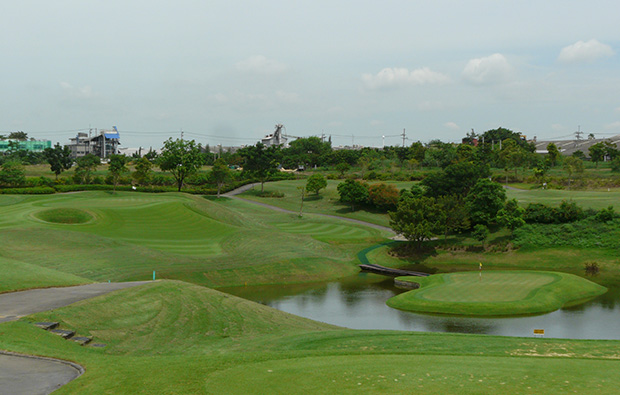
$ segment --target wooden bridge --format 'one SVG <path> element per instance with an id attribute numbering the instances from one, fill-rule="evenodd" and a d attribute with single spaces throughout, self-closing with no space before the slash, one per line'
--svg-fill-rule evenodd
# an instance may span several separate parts
<path id="1" fill-rule="evenodd" d="M 360 264 L 359 267 L 364 271 L 382 275 L 390 276 L 394 277 L 405 276 L 412 276 L 425 277 L 430 275 L 428 273 L 418 272 L 406 270 L 390 268 L 375 264 Z"/>

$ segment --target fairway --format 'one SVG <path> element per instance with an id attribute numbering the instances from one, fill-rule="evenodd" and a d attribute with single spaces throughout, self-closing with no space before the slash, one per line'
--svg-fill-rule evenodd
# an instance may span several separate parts
<path id="1" fill-rule="evenodd" d="M 563 200 L 572 201 L 585 209 L 589 208 L 599 210 L 612 206 L 618 211 L 620 208 L 620 189 L 615 188 L 610 190 L 586 191 L 565 190 L 551 189 L 542 189 L 524 190 L 511 188 L 506 190 L 508 199 L 516 198 L 520 205 L 525 206 L 530 203 L 540 203 L 554 207 L 559 206 Z"/>
<path id="2" fill-rule="evenodd" d="M 606 292 L 606 288 L 579 277 L 564 273 L 524 271 L 495 271 L 482 273 L 466 272 L 434 275 L 426 278 L 410 277 L 401 277 L 400 280 L 421 284 L 420 288 L 394 297 L 388 300 L 387 304 L 392 307 L 404 310 L 429 313 L 482 316 L 493 316 L 535 314 L 550 312 L 565 306 L 582 302 Z"/>
<path id="3" fill-rule="evenodd" d="M 157 278 L 171 278 L 214 287 L 260 284 L 315 282 L 343 277 L 356 273 L 355 253 L 368 244 L 381 241 L 387 232 L 356 224 L 344 224 L 338 219 L 306 215 L 302 218 L 291 214 L 278 212 L 246 202 L 224 198 L 215 200 L 179 193 L 150 194 L 135 192 L 98 192 L 97 191 L 39 196 L 0 195 L 0 242 L 11 247 L 2 250 L 0 258 L 5 260 L 5 274 L 0 280 L 0 292 L 27 288 L 79 284 L 91 281 L 120 281 L 149 280 L 155 270 Z M 16 281 L 21 275 L 29 281 Z"/>

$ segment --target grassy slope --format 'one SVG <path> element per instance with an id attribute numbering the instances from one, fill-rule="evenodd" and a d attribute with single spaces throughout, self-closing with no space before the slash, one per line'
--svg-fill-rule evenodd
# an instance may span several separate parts
<path id="1" fill-rule="evenodd" d="M 423 278 L 413 277 L 403 277 L 399 279 L 419 283 L 421 288 L 392 297 L 387 303 L 391 307 L 412 311 L 420 312 L 482 316 L 498 316 L 549 313 L 564 306 L 587 300 L 607 292 L 606 288 L 579 277 L 564 273 L 533 271 L 487 272 L 483 273 L 467 272 L 435 275 Z"/>
<path id="2" fill-rule="evenodd" d="M 613 393 L 620 384 L 620 376 L 610 373 L 620 368 L 620 342 L 542 339 L 382 331 L 357 331 L 341 329 L 290 315 L 267 307 L 201 287 L 179 282 L 164 281 L 124 290 L 50 312 L 37 314 L 27 320 L 60 320 L 65 328 L 77 329 L 80 334 L 95 335 L 95 341 L 109 344 L 105 349 L 78 346 L 32 326 L 26 320 L 3 324 L 0 347 L 22 352 L 53 356 L 77 361 L 86 367 L 86 374 L 59 390 L 58 394 L 91 393 L 299 393 L 402 393 L 418 389 L 428 393 L 555 393 L 568 391 Z"/>
<path id="3" fill-rule="evenodd" d="M 507 196 L 509 199 L 516 198 L 522 206 L 531 203 L 541 203 L 552 206 L 558 206 L 564 200 L 571 200 L 575 202 L 583 208 L 590 208 L 598 210 L 612 206 L 617 210 L 620 210 L 620 189 L 590 191 L 559 190 L 549 189 L 525 189 L 521 190 L 507 189 Z"/>
<path id="4" fill-rule="evenodd" d="M 344 180 L 328 180 L 328 184 L 326 189 L 321 190 L 319 196 L 312 193 L 305 199 L 303 209 L 304 213 L 322 213 L 356 219 L 384 226 L 389 226 L 389 219 L 388 215 L 384 213 L 367 211 L 364 209 L 359 209 L 355 211 L 351 211 L 350 205 L 346 204 L 340 202 L 336 186 Z M 255 193 L 260 190 L 260 186 L 255 187 L 255 191 L 249 191 L 239 196 L 245 199 L 252 200 L 272 205 L 296 212 L 299 211 L 301 202 L 300 195 L 298 188 L 306 185 L 307 180 L 291 180 L 287 181 L 281 181 L 265 184 L 265 191 L 278 192 L 283 193 L 285 197 L 279 198 L 256 197 Z M 410 188 L 413 182 L 384 182 L 396 185 L 398 189 L 406 188 Z M 379 181 L 369 183 L 379 183 Z"/>
<path id="5" fill-rule="evenodd" d="M 307 215 L 302 218 L 256 206 L 249 203 L 224 199 L 215 202 L 199 197 L 181 194 L 157 194 L 88 192 L 82 193 L 15 199 L 11 196 L 0 196 L 0 242 L 11 247 L 0 250 L 0 257 L 97 281 L 148 280 L 154 269 L 160 278 L 174 278 L 209 286 L 229 286 L 251 284 L 295 283 L 328 280 L 356 273 L 355 253 L 366 245 L 384 239 L 381 231 L 353 224 L 343 224 L 338 220 Z M 57 208 L 71 208 L 83 210 L 93 215 L 96 220 L 83 224 L 62 224 L 45 222 L 35 217 L 38 212 Z M 40 276 L 40 283 L 26 286 L 47 286 L 46 276 Z"/>

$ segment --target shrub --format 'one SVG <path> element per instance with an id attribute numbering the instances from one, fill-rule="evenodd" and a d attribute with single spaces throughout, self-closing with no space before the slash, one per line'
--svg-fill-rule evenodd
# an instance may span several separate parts
<path id="1" fill-rule="evenodd" d="M 591 262 L 586 262 L 584 263 L 584 267 L 586 275 L 590 275 L 593 276 L 598 274 L 600 270 L 598 263 L 594 261 L 589 261 Z"/>
<path id="2" fill-rule="evenodd" d="M 371 185 L 368 189 L 369 202 L 373 205 L 379 209 L 387 211 L 395 209 L 398 201 L 399 195 L 399 191 L 394 185 L 390 184 L 379 183 Z"/>

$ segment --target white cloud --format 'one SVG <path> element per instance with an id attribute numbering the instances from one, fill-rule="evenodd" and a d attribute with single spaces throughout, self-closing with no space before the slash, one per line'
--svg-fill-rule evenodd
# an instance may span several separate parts
<path id="1" fill-rule="evenodd" d="M 469 60 L 462 73 L 463 77 L 468 81 L 477 85 L 485 85 L 501 83 L 507 81 L 511 76 L 513 72 L 513 68 L 508 61 L 502 54 L 497 53 L 486 57 L 473 59 Z"/>
<path id="2" fill-rule="evenodd" d="M 558 124 L 556 123 L 551 125 L 552 130 L 557 131 L 564 131 L 565 129 L 565 128 L 562 124 Z"/>
<path id="3" fill-rule="evenodd" d="M 367 74 L 362 74 L 362 79 L 367 89 L 378 89 L 396 87 L 406 85 L 414 85 L 437 84 L 445 83 L 449 81 L 448 75 L 433 71 L 426 67 L 409 71 L 407 68 L 384 68 L 375 75 Z"/>
<path id="4" fill-rule="evenodd" d="M 452 122 L 447 122 L 443 125 L 449 129 L 454 130 L 459 130 L 460 128 L 456 123 Z"/>
<path id="5" fill-rule="evenodd" d="M 601 43 L 594 39 L 587 42 L 579 41 L 562 49 L 559 55 L 558 60 L 565 63 L 569 63 L 592 62 L 600 58 L 612 56 L 614 53 L 613 49 L 608 45 Z"/>
<path id="6" fill-rule="evenodd" d="M 60 82 L 61 88 L 70 96 L 74 98 L 87 99 L 97 96 L 93 91 L 92 86 L 75 87 L 67 82 Z"/>
<path id="7" fill-rule="evenodd" d="M 236 69 L 242 72 L 254 73 L 261 74 L 278 74 L 287 71 L 288 66 L 275 60 L 269 59 L 264 56 L 260 55 L 256 55 L 236 63 Z"/>

